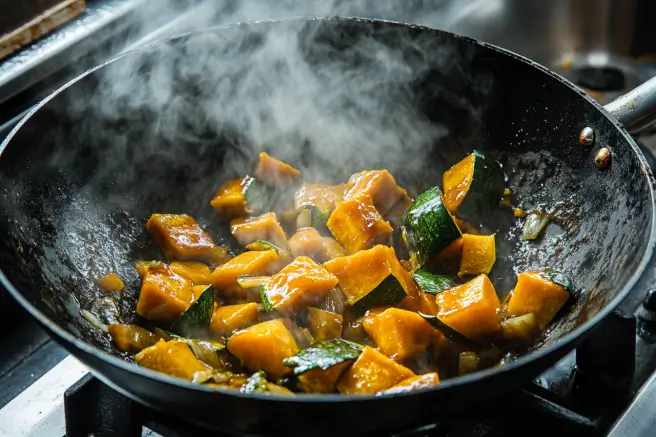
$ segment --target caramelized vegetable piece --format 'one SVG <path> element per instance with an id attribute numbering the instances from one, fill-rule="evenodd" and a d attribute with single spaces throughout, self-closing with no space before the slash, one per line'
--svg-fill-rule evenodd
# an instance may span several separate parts
<path id="1" fill-rule="evenodd" d="M 113 273 L 109 273 L 101 277 L 96 281 L 98 286 L 102 289 L 106 291 L 118 292 L 124 290 L 124 283 L 117 274 Z"/>
<path id="2" fill-rule="evenodd" d="M 251 251 L 242 253 L 231 260 L 215 269 L 211 275 L 211 280 L 219 294 L 229 297 L 244 299 L 247 297 L 247 291 L 237 284 L 237 278 L 242 275 L 259 276 L 266 276 L 273 273 L 277 267 L 280 257 L 275 251 L 268 250 L 266 251 Z"/>
<path id="3" fill-rule="evenodd" d="M 210 326 L 211 333 L 215 335 L 227 338 L 235 331 L 248 327 L 258 320 L 258 304 L 253 302 L 252 303 L 233 305 L 222 306 L 214 309 Z"/>
<path id="4" fill-rule="evenodd" d="M 564 287 L 554 282 L 543 272 L 525 272 L 518 275 L 517 283 L 513 291 L 508 304 L 508 316 L 518 316 L 530 313 L 534 313 L 537 319 L 540 330 L 544 329 L 567 301 L 570 295 Z"/>
<path id="5" fill-rule="evenodd" d="M 245 193 L 247 187 L 253 179 L 249 177 L 241 179 L 234 179 L 227 182 L 219 188 L 210 203 L 216 212 L 231 218 L 243 217 L 248 215 L 246 204 Z"/>
<path id="6" fill-rule="evenodd" d="M 398 187 L 392 175 L 386 170 L 368 170 L 353 175 L 349 178 L 344 195 L 344 200 L 349 200 L 367 196 L 371 198 L 376 208 L 382 215 L 386 215 L 392 208 L 403 196 L 407 196 L 406 191 Z"/>
<path id="7" fill-rule="evenodd" d="M 168 265 L 160 261 L 135 261 L 135 267 L 142 280 L 148 270 L 152 268 L 157 269 L 167 268 Z"/>
<path id="8" fill-rule="evenodd" d="M 363 325 L 366 331 L 375 342 L 379 351 L 396 361 L 404 361 L 418 356 L 428 348 L 434 336 L 433 329 L 429 323 L 416 313 L 396 308 L 391 308 L 370 317 L 365 315 Z"/>
<path id="9" fill-rule="evenodd" d="M 492 284 L 486 275 L 483 274 L 460 286 L 448 289 L 437 295 L 437 302 L 439 309 L 437 316 L 441 321 L 471 340 L 478 340 L 497 333 L 500 329 L 500 319 L 499 315 L 500 303 Z"/>
<path id="10" fill-rule="evenodd" d="M 343 318 L 341 314 L 334 313 L 310 306 L 307 311 L 308 313 L 308 328 L 315 341 L 328 340 L 342 337 L 343 322 Z"/>
<path id="11" fill-rule="evenodd" d="M 208 285 L 206 286 L 200 286 L 192 287 L 192 292 L 194 292 L 195 299 L 191 305 L 175 322 L 170 328 L 173 333 L 186 338 L 196 338 L 205 335 L 211 321 L 214 304 L 214 285 Z"/>
<path id="12" fill-rule="evenodd" d="M 439 385 L 440 381 L 437 373 L 434 372 L 421 375 L 418 375 L 404 380 L 390 388 L 378 393 L 380 394 L 399 394 Z"/>
<path id="13" fill-rule="evenodd" d="M 462 254 L 458 276 L 462 277 L 468 275 L 488 274 L 491 270 L 496 260 L 495 239 L 495 235 L 485 236 L 463 234 L 462 239 Z"/>
<path id="14" fill-rule="evenodd" d="M 337 390 L 343 394 L 372 394 L 390 388 L 404 380 L 416 376 L 411 370 L 397 363 L 371 347 L 365 347 L 361 355 L 340 379 L 337 385 Z"/>
<path id="15" fill-rule="evenodd" d="M 184 341 L 177 339 L 167 342 L 163 340 L 158 341 L 155 345 L 144 349 L 135 356 L 135 360 L 141 366 L 167 374 L 192 381 L 197 372 L 205 372 L 209 369 L 199 361 Z"/>
<path id="16" fill-rule="evenodd" d="M 386 305 L 395 305 L 408 295 L 408 289 L 416 287 L 409 274 L 400 264 L 392 248 L 382 245 L 378 245 L 371 249 L 361 251 L 353 255 L 333 259 L 323 265 L 338 278 L 340 287 L 349 304 L 353 307 L 353 310 L 361 314 L 371 308 Z"/>
<path id="17" fill-rule="evenodd" d="M 323 249 L 323 241 L 322 237 L 316 229 L 312 227 L 299 228 L 296 233 L 289 239 L 289 248 L 294 257 L 307 256 L 316 259 Z"/>
<path id="18" fill-rule="evenodd" d="M 231 221 L 231 232 L 240 245 L 246 246 L 258 240 L 266 240 L 284 249 L 288 247 L 287 242 L 287 238 L 283 229 L 277 220 L 276 213 L 269 212 L 262 215 L 255 217 L 243 219 L 236 219 Z"/>
<path id="19" fill-rule="evenodd" d="M 371 197 L 366 196 L 342 201 L 334 210 L 327 222 L 327 226 L 335 238 L 349 253 L 353 254 L 361 250 L 369 249 L 377 244 L 386 243 L 393 231 L 392 227 L 383 218 L 371 202 Z"/>
<path id="20" fill-rule="evenodd" d="M 290 315 L 305 306 L 318 304 L 325 299 L 338 282 L 338 278 L 323 267 L 307 257 L 299 257 L 268 280 L 261 288 L 261 299 L 267 311 L 275 310 L 284 314 Z"/>
<path id="21" fill-rule="evenodd" d="M 293 395 L 293 392 L 279 385 L 267 381 L 265 372 L 260 371 L 252 374 L 240 389 L 240 392 L 245 393 L 273 394 L 282 395 Z"/>
<path id="22" fill-rule="evenodd" d="M 195 285 L 207 285 L 211 284 L 210 273 L 209 267 L 205 264 L 198 262 L 172 262 L 170 265 L 171 270 L 177 274 L 189 280 Z"/>
<path id="23" fill-rule="evenodd" d="M 463 243 L 463 239 L 462 237 L 455 240 L 444 249 L 431 261 L 429 270 L 442 272 L 442 273 L 455 275 L 459 270 L 461 262 Z"/>
<path id="24" fill-rule="evenodd" d="M 528 344 L 532 342 L 540 330 L 537 318 L 534 313 L 528 313 L 523 315 L 510 318 L 501 322 L 502 334 L 504 341 L 513 344 Z"/>
<path id="25" fill-rule="evenodd" d="M 147 319 L 168 323 L 174 322 L 191 304 L 194 299 L 190 281 L 178 275 L 171 270 L 168 266 L 164 265 L 160 268 L 149 267 L 146 272 L 142 280 L 141 289 L 136 311 L 141 316 Z"/>
<path id="26" fill-rule="evenodd" d="M 290 165 L 270 156 L 264 152 L 259 153 L 259 161 L 255 170 L 255 177 L 267 185 L 274 187 L 284 187 L 290 184 L 300 176 L 301 172 Z"/>
<path id="27" fill-rule="evenodd" d="M 283 360 L 294 355 L 299 351 L 294 338 L 281 319 L 276 319 L 257 324 L 234 333 L 227 343 L 228 351 L 242 361 L 252 371 L 264 370 L 269 375 L 273 377 L 283 377 L 291 373 L 291 369 L 283 364 Z"/>
<path id="28" fill-rule="evenodd" d="M 464 351 L 459 354 L 458 361 L 458 375 L 464 375 L 469 374 L 477 371 L 479 367 L 480 363 L 480 358 L 476 352 L 468 351 Z"/>
<path id="29" fill-rule="evenodd" d="M 311 216 L 312 226 L 317 226 L 321 224 L 325 224 L 331 213 L 335 208 L 343 199 L 345 188 L 344 184 L 334 186 L 323 184 L 303 183 L 295 193 L 295 201 L 294 205 L 297 212 L 300 212 L 305 209 L 310 210 Z"/>
<path id="30" fill-rule="evenodd" d="M 325 370 L 319 368 L 311 370 L 300 375 L 298 375 L 298 380 L 303 391 L 310 393 L 332 393 L 336 391 L 337 382 L 352 363 L 352 361 L 347 361 L 335 365 Z"/>
<path id="31" fill-rule="evenodd" d="M 411 198 L 410 198 L 404 190 L 403 193 L 391 209 L 385 215 L 384 213 L 384 218 L 389 221 L 393 228 L 397 228 L 403 225 L 403 216 L 407 210 L 411 207 L 413 202 Z"/>
<path id="32" fill-rule="evenodd" d="M 170 214 L 152 214 L 146 225 L 146 228 L 169 261 L 178 261 L 195 260 L 207 262 L 214 265 L 220 265 L 230 258 L 226 247 L 215 245 L 210 236 L 206 234 L 191 216 L 184 214 L 180 215 Z"/>
<path id="33" fill-rule="evenodd" d="M 329 237 L 322 237 L 322 247 L 320 255 L 321 261 L 325 262 L 338 257 L 347 256 L 348 254 L 341 244 L 334 239 Z"/>
<path id="34" fill-rule="evenodd" d="M 139 326 L 130 324 L 110 324 L 108 327 L 108 331 L 118 349 L 124 352 L 138 352 L 157 343 L 160 337 Z"/>

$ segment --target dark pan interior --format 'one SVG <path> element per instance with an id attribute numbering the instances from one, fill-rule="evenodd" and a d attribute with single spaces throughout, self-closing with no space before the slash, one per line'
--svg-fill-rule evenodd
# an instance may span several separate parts
<path id="1" fill-rule="evenodd" d="M 246 25 L 208 31 L 153 45 L 122 57 L 65 89 L 32 115 L 7 144 L 0 157 L 0 267 L 18 291 L 57 324 L 94 345 L 114 353 L 108 339 L 79 316 L 80 309 L 89 309 L 107 320 L 132 321 L 139 287 L 134 260 L 163 258 L 145 232 L 144 224 L 152 212 L 191 213 L 217 241 L 233 246 L 225 225 L 212 214 L 208 201 L 222 181 L 247 173 L 257 152 L 263 149 L 300 167 L 311 180 L 344 181 L 353 171 L 386 167 L 412 195 L 441 182 L 441 173 L 475 148 L 492 152 L 503 164 L 519 205 L 525 208 L 545 206 L 559 218 L 538 241 L 521 242 L 518 221 L 507 211 L 481 218 L 487 230 L 497 232 L 498 262 L 491 276 L 502 296 L 512 287 L 516 273 L 531 268 L 556 266 L 572 276 L 579 294 L 574 303 L 536 347 L 547 346 L 603 309 L 633 276 L 648 247 L 652 223 L 651 184 L 639 156 L 616 127 L 586 98 L 535 66 L 468 39 L 418 27 L 354 20 L 318 20 Z M 113 270 L 126 280 L 127 290 L 110 302 L 93 286 L 93 279 Z M 595 150 L 604 145 L 613 149 L 611 168 L 599 171 L 594 164 Z M 588 125 L 597 133 L 595 146 L 588 151 L 578 144 L 578 132 Z M 118 315 L 110 309 L 116 303 Z"/>

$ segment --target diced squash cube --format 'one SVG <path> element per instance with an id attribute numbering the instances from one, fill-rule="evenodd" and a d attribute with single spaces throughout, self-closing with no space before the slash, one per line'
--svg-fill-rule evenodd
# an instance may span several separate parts
<path id="1" fill-rule="evenodd" d="M 209 369 L 199 361 L 188 346 L 181 340 L 175 339 L 167 342 L 163 340 L 158 341 L 155 345 L 144 349 L 135 356 L 136 362 L 141 366 L 170 375 L 189 380 L 193 380 L 194 376 L 197 372 L 203 372 Z"/>
<path id="2" fill-rule="evenodd" d="M 433 372 L 412 377 L 404 380 L 389 389 L 382 391 L 381 394 L 393 394 L 404 393 L 421 389 L 439 385 L 440 381 L 437 373 Z"/>
<path id="3" fill-rule="evenodd" d="M 434 328 L 417 313 L 396 308 L 390 308 L 372 317 L 365 316 L 363 324 L 366 331 L 376 344 L 377 348 L 384 354 L 396 361 L 404 361 L 416 357 L 427 349 L 432 342 Z"/>
<path id="4" fill-rule="evenodd" d="M 539 333 L 540 329 L 537 318 L 534 313 L 529 313 L 511 318 L 501 321 L 502 337 L 505 342 L 512 344 L 526 345 L 531 343 Z"/>
<path id="5" fill-rule="evenodd" d="M 172 262 L 170 265 L 171 270 L 177 274 L 189 280 L 196 285 L 207 285 L 211 284 L 210 271 L 209 267 L 206 264 L 198 262 Z"/>
<path id="6" fill-rule="evenodd" d="M 322 237 L 316 229 L 312 227 L 299 228 L 296 233 L 289 239 L 289 249 L 295 257 L 304 256 L 308 256 L 314 259 L 323 250 L 323 241 Z"/>
<path id="7" fill-rule="evenodd" d="M 569 298 L 569 293 L 560 285 L 553 282 L 545 275 L 541 272 L 525 272 L 518 275 L 517 283 L 513 291 L 508 304 L 508 316 L 518 316 L 530 313 L 534 313 L 537 319 L 541 331 L 547 326 Z"/>
<path id="8" fill-rule="evenodd" d="M 339 279 L 339 286 L 348 302 L 356 312 L 362 313 L 371 308 L 386 305 L 395 305 L 408 295 L 408 288 L 414 285 L 412 279 L 400 264 L 392 248 L 382 245 L 378 245 L 371 249 L 361 251 L 353 255 L 332 259 L 323 265 Z"/>
<path id="9" fill-rule="evenodd" d="M 125 286 L 123 282 L 120 278 L 116 273 L 110 273 L 101 277 L 96 281 L 98 286 L 102 289 L 106 291 L 118 292 L 123 290 Z"/>
<path id="10" fill-rule="evenodd" d="M 344 196 L 344 200 L 348 200 L 358 198 L 362 196 L 369 196 L 372 200 L 376 208 L 382 215 L 386 215 L 392 208 L 406 193 L 402 188 L 398 187 L 392 175 L 386 170 L 368 170 L 352 175 L 348 180 Z"/>
<path id="11" fill-rule="evenodd" d="M 327 222 L 327 226 L 335 238 L 349 253 L 353 254 L 361 250 L 369 249 L 377 244 L 383 244 L 387 242 L 393 231 L 390 225 L 381 215 L 371 202 L 371 197 L 365 196 L 364 197 L 354 198 L 341 202 L 332 213 Z"/>
<path id="12" fill-rule="evenodd" d="M 173 272 L 166 264 L 161 268 L 149 268 L 146 272 L 142 280 L 141 289 L 136 311 L 141 316 L 150 320 L 172 323 L 190 306 L 194 299 L 192 291 L 191 282 Z"/>
<path id="13" fill-rule="evenodd" d="M 255 217 L 243 219 L 235 219 L 231 221 L 231 232 L 240 245 L 246 246 L 258 240 L 265 240 L 275 245 L 284 249 L 288 248 L 287 238 L 283 229 L 277 219 L 276 214 L 271 211 L 262 215 Z"/>
<path id="14" fill-rule="evenodd" d="M 336 338 L 341 338 L 343 326 L 343 319 L 342 315 L 313 307 L 309 307 L 307 311 L 308 313 L 308 328 L 315 341 L 328 340 Z"/>
<path id="15" fill-rule="evenodd" d="M 294 355 L 298 352 L 296 341 L 282 319 L 276 319 L 257 324 L 245 329 L 238 331 L 231 336 L 226 345 L 229 352 L 242 361 L 252 371 L 264 370 L 267 374 L 275 378 L 287 376 L 292 370 L 283 364 L 283 360 Z"/>
<path id="16" fill-rule="evenodd" d="M 135 261 L 135 267 L 141 279 L 143 278 L 149 269 L 160 269 L 170 267 L 163 262 L 159 261 Z"/>
<path id="17" fill-rule="evenodd" d="M 344 324 L 342 332 L 342 338 L 359 343 L 363 343 L 369 337 L 364 329 L 363 324 L 364 317 L 356 315 L 353 311 L 347 308 L 345 311 L 343 316 L 344 320 Z"/>
<path id="18" fill-rule="evenodd" d="M 241 299 L 245 299 L 247 295 L 246 290 L 240 287 L 237 282 L 237 278 L 242 275 L 257 276 L 266 276 L 274 273 L 278 265 L 280 258 L 278 254 L 272 250 L 265 251 L 250 251 L 242 253 L 231 260 L 215 269 L 211 275 L 211 280 L 218 294 Z"/>
<path id="19" fill-rule="evenodd" d="M 295 208 L 298 213 L 304 209 L 316 209 L 319 214 L 323 215 L 327 219 L 338 203 L 342 202 L 345 189 L 345 184 L 334 186 L 325 184 L 307 183 L 303 183 L 295 193 Z"/>
<path id="20" fill-rule="evenodd" d="M 268 311 L 275 310 L 284 314 L 290 315 L 305 306 L 318 304 L 325 299 L 338 282 L 338 278 L 323 267 L 307 257 L 299 257 L 270 278 L 267 282 L 262 285 L 261 294 L 262 301 Z"/>
<path id="21" fill-rule="evenodd" d="M 462 257 L 463 239 L 462 237 L 455 240 L 439 253 L 429 264 L 428 270 L 433 271 L 438 271 L 444 274 L 450 274 L 454 275 L 459 271 Z"/>
<path id="22" fill-rule="evenodd" d="M 138 352 L 157 343 L 160 337 L 137 325 L 129 324 L 110 324 L 108 327 L 108 332 L 119 349 L 124 352 Z"/>
<path id="23" fill-rule="evenodd" d="M 270 156 L 264 152 L 259 153 L 259 161 L 254 172 L 256 178 L 265 184 L 274 187 L 284 187 L 290 184 L 300 176 L 300 171 L 290 165 Z"/>
<path id="24" fill-rule="evenodd" d="M 229 259 L 229 254 L 227 248 L 215 245 L 209 234 L 208 236 L 191 216 L 184 214 L 179 215 L 173 214 L 152 214 L 146 225 L 146 228 L 169 261 L 180 261 L 195 260 L 207 262 L 213 265 L 220 265 Z"/>
<path id="25" fill-rule="evenodd" d="M 335 392 L 337 382 L 352 363 L 352 361 L 346 361 L 330 367 L 326 370 L 318 368 L 308 371 L 298 376 L 298 377 L 302 390 L 309 393 L 331 393 Z"/>
<path id="26" fill-rule="evenodd" d="M 341 244 L 334 239 L 329 237 L 322 237 L 322 247 L 320 256 L 322 263 L 327 261 L 338 257 L 347 256 L 348 254 Z"/>
<path id="27" fill-rule="evenodd" d="M 461 277 L 468 275 L 488 274 L 491 270 L 496 260 L 495 239 L 495 235 L 486 236 L 463 234 L 462 239 L 462 252 L 460 266 L 458 274 Z"/>
<path id="28" fill-rule="evenodd" d="M 221 306 L 214 309 L 210 325 L 210 331 L 215 335 L 221 336 L 226 338 L 230 336 L 234 331 L 243 329 L 253 324 L 257 321 L 259 316 L 257 303 L 251 302 L 251 303 L 232 305 Z"/>
<path id="29" fill-rule="evenodd" d="M 363 352 L 355 362 L 344 374 L 340 379 L 337 385 L 337 390 L 343 394 L 372 394 L 389 388 L 415 375 L 411 370 L 397 363 L 381 353 L 370 347 L 365 347 Z"/>
<path id="30" fill-rule="evenodd" d="M 231 218 L 243 217 L 247 215 L 245 195 L 245 189 L 252 178 L 246 177 L 247 178 L 234 179 L 227 182 L 220 186 L 210 203 L 216 212 Z"/>
<path id="31" fill-rule="evenodd" d="M 436 299 L 439 309 L 437 316 L 440 320 L 466 337 L 472 340 L 480 339 L 496 334 L 500 329 L 500 303 L 494 288 L 487 275 L 482 274 L 466 283 L 446 290 L 438 294 Z"/>

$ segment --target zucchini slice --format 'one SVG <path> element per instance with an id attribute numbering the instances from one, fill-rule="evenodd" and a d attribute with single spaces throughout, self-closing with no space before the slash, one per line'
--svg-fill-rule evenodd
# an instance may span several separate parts
<path id="1" fill-rule="evenodd" d="M 331 339 L 317 342 L 293 356 L 283 360 L 283 364 L 292 368 L 295 375 L 299 375 L 314 369 L 318 369 L 327 370 L 331 367 L 346 361 L 354 361 L 359 357 L 363 350 L 363 346 L 347 340 L 339 339 Z"/>
<path id="2" fill-rule="evenodd" d="M 461 233 L 451 214 L 445 205 L 439 187 L 434 187 L 419 194 L 413 204 L 404 215 L 404 238 L 410 252 L 416 255 L 419 264 L 423 265 L 436 256 L 451 243 L 461 237 Z"/>
<path id="3" fill-rule="evenodd" d="M 449 288 L 457 286 L 458 284 L 455 277 L 446 275 L 439 275 L 430 273 L 420 269 L 413 272 L 413 278 L 424 292 L 431 294 L 438 294 Z"/>
<path id="4" fill-rule="evenodd" d="M 479 217 L 487 211 L 497 207 L 504 194 L 505 184 L 505 176 L 499 163 L 482 152 L 476 150 L 446 171 L 443 176 L 444 202 L 451 213 L 460 217 L 467 219 Z"/>
<path id="5" fill-rule="evenodd" d="M 272 210 L 276 202 L 276 191 L 264 185 L 254 178 L 246 175 L 242 183 L 242 192 L 244 199 L 245 212 L 250 215 L 259 215 Z"/>
<path id="6" fill-rule="evenodd" d="M 509 343 L 523 345 L 529 344 L 533 341 L 540 330 L 539 328 L 538 321 L 534 313 L 528 313 L 526 314 L 506 319 L 501 322 L 502 334 L 503 340 Z"/>
<path id="7" fill-rule="evenodd" d="M 286 388 L 268 381 L 266 377 L 266 373 L 263 371 L 258 371 L 250 376 L 244 385 L 240 389 L 240 393 L 278 394 L 276 395 L 294 395 L 291 391 Z"/>
<path id="8" fill-rule="evenodd" d="M 211 321 L 214 303 L 214 285 L 208 285 L 198 298 L 177 320 L 171 328 L 172 332 L 183 337 L 194 337 L 203 332 L 209 325 Z"/>

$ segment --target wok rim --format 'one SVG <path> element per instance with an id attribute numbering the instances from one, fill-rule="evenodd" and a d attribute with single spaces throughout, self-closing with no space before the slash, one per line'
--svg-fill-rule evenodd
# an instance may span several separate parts
<path id="1" fill-rule="evenodd" d="M 521 356 L 514 361 L 499 368 L 490 368 L 470 374 L 446 379 L 437 386 L 404 393 L 385 395 L 302 394 L 294 396 L 246 394 L 233 389 L 210 388 L 130 363 L 82 340 L 57 324 L 30 302 L 8 279 L 0 267 L 0 282 L 16 301 L 49 331 L 75 349 L 120 369 L 160 383 L 171 384 L 179 388 L 272 402 L 306 403 L 363 402 L 437 392 L 478 382 L 488 378 L 512 372 L 534 361 L 545 359 L 549 355 L 563 350 L 585 335 L 621 303 L 641 278 L 651 261 L 656 245 L 656 206 L 654 202 L 654 194 L 656 190 L 656 180 L 641 150 L 626 129 L 601 105 L 576 85 L 548 68 L 524 56 L 492 44 L 432 27 L 396 21 L 350 16 L 326 16 L 322 17 L 301 17 L 241 22 L 208 27 L 200 30 L 187 32 L 154 41 L 121 53 L 82 73 L 64 84 L 36 104 L 17 124 L 0 144 L 0 160 L 4 151 L 18 131 L 39 110 L 65 90 L 103 67 L 155 45 L 186 38 L 205 33 L 221 31 L 226 29 L 266 24 L 317 21 L 327 22 L 332 21 L 355 22 L 406 27 L 444 35 L 486 48 L 538 69 L 542 73 L 552 77 L 583 98 L 610 121 L 629 145 L 638 159 L 648 183 L 651 202 L 651 223 L 648 242 L 645 251 L 630 278 L 615 297 L 590 318 L 551 344 Z M 90 372 L 104 382 L 144 404 L 144 400 L 122 388 L 93 368 L 87 366 Z M 70 354 L 77 358 L 76 353 Z"/>

